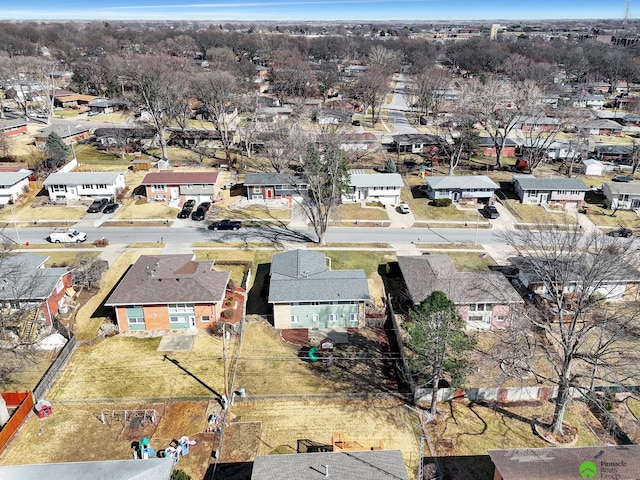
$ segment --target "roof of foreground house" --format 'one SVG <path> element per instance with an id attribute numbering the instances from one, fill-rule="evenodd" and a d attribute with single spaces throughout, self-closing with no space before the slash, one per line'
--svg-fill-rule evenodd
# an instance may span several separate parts
<path id="1" fill-rule="evenodd" d="M 154 172 L 146 174 L 141 184 L 144 185 L 172 185 L 195 184 L 211 184 L 215 185 L 218 177 L 218 173 L 210 171 L 190 172 L 181 172 L 166 171 L 162 172 Z"/>
<path id="2" fill-rule="evenodd" d="M 7 466 L 0 467 L 0 479 L 23 480 L 57 480 L 61 479 L 68 480 L 93 480 L 98 479 L 121 480 L 169 480 L 173 471 L 174 461 L 170 458 L 156 458 L 144 460 L 113 460 L 42 464 Z"/>
<path id="3" fill-rule="evenodd" d="M 302 250 L 295 250 L 273 255 L 270 274 L 271 275 L 268 302 L 273 303 L 319 301 L 364 301 L 370 299 L 367 277 L 363 270 L 328 270 L 327 265 L 327 257 L 321 253 Z"/>
<path id="4" fill-rule="evenodd" d="M 124 276 L 105 303 L 106 306 L 184 303 L 202 303 L 207 304 L 220 302 L 224 299 L 225 290 L 230 278 L 230 272 L 213 270 L 214 261 L 196 261 L 194 254 L 178 254 L 174 255 L 142 255 Z"/>
<path id="5" fill-rule="evenodd" d="M 513 181 L 518 183 L 523 190 L 548 190 L 552 191 L 557 190 L 586 191 L 587 188 L 585 184 L 582 180 L 575 178 L 538 178 L 531 175 L 513 175 Z"/>
<path id="6" fill-rule="evenodd" d="M 434 291 L 443 291 L 454 304 L 490 303 L 496 304 L 519 303 L 524 301 L 502 273 L 490 271 L 474 272 L 462 272 L 457 270 L 448 255 L 429 255 L 425 256 L 398 256 L 397 260 L 410 296 L 414 304 L 419 304 Z"/>
<path id="7" fill-rule="evenodd" d="M 2 172 L 2 175 L 0 177 L 0 187 L 9 187 L 14 185 L 28 177 L 33 173 L 31 170 L 22 170 L 24 171 L 12 172 Z"/>
<path id="8" fill-rule="evenodd" d="M 255 457 L 251 480 L 298 480 L 302 479 L 309 480 L 339 479 L 360 480 L 393 480 L 409 480 L 402 454 L 399 450 L 377 450 L 375 451 L 355 451 L 323 452 L 259 456 Z"/>
<path id="9" fill-rule="evenodd" d="M 0 262 L 0 301 L 25 300 L 39 300 L 48 298 L 62 276 L 67 274 L 70 270 L 64 267 L 40 268 L 49 257 L 44 255 L 28 253 L 22 253 L 4 257 Z"/>
<path id="10" fill-rule="evenodd" d="M 357 188 L 376 187 L 388 187 L 401 188 L 404 184 L 401 175 L 396 173 L 367 173 L 363 170 L 351 170 L 350 172 L 349 181 L 350 185 Z"/>
<path id="11" fill-rule="evenodd" d="M 49 175 L 43 183 L 44 186 L 53 185 L 71 185 L 94 184 L 98 184 L 113 185 L 120 176 L 125 175 L 121 172 L 57 172 Z"/>
<path id="12" fill-rule="evenodd" d="M 487 176 L 483 175 L 474 175 L 470 176 L 440 176 L 428 177 L 425 183 L 434 190 L 451 189 L 476 189 L 480 188 L 499 189 L 498 185 Z"/>

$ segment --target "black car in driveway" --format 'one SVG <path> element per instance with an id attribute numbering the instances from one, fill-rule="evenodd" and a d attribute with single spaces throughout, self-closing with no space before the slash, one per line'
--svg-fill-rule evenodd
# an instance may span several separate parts
<path id="1" fill-rule="evenodd" d="M 629 175 L 618 175 L 611 179 L 615 182 L 619 182 L 628 183 L 633 181 L 634 179 L 634 177 Z"/>
<path id="2" fill-rule="evenodd" d="M 182 207 L 181 211 L 178 213 L 177 218 L 189 218 L 191 215 L 195 206 L 195 200 L 187 200 Z"/>
<path id="3" fill-rule="evenodd" d="M 104 208 L 102 212 L 105 214 L 110 214 L 114 213 L 119 207 L 119 204 L 115 203 L 108 203 Z"/>
<path id="4" fill-rule="evenodd" d="M 485 218 L 491 219 L 495 219 L 499 218 L 500 215 L 497 209 L 494 205 L 484 205 L 484 206 L 480 211 Z"/>
<path id="5" fill-rule="evenodd" d="M 608 235 L 612 237 L 621 237 L 628 238 L 633 236 L 633 231 L 630 229 L 626 227 L 621 227 L 616 230 L 608 232 L 607 236 Z"/>
<path id="6" fill-rule="evenodd" d="M 99 199 L 95 199 L 92 203 L 87 210 L 87 213 L 95 213 L 102 212 L 105 207 L 110 203 L 109 199 L 103 198 Z"/>
<path id="7" fill-rule="evenodd" d="M 241 228 L 242 224 L 240 221 L 236 221 L 227 219 L 216 221 L 209 225 L 207 229 L 214 230 L 237 230 Z"/>
<path id="8" fill-rule="evenodd" d="M 200 205 L 196 210 L 191 213 L 191 219 L 195 221 L 202 221 L 205 219 L 207 210 L 203 209 Z"/>

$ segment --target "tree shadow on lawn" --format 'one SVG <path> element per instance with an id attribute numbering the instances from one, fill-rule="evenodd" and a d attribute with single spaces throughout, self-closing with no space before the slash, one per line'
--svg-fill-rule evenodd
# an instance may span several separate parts
<path id="1" fill-rule="evenodd" d="M 256 269 L 253 284 L 251 288 L 247 293 L 247 297 L 246 314 L 263 315 L 269 311 L 269 306 L 267 302 L 269 283 L 269 278 L 270 264 L 259 264 Z"/>
<path id="2" fill-rule="evenodd" d="M 431 472 L 435 473 L 435 462 L 439 465 L 443 480 L 466 480 L 470 479 L 479 480 L 492 480 L 494 477 L 494 472 L 495 468 L 489 456 L 487 455 L 473 455 L 471 456 L 454 456 L 424 457 L 423 464 L 425 472 Z M 435 476 L 427 478 L 435 478 Z"/>

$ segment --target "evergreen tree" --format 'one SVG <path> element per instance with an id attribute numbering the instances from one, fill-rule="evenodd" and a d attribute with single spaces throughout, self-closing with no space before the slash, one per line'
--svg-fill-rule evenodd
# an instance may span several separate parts
<path id="1" fill-rule="evenodd" d="M 407 344 L 412 353 L 410 360 L 412 374 L 422 380 L 426 379 L 432 390 L 430 412 L 436 414 L 436 400 L 439 383 L 444 376 L 448 375 L 451 387 L 456 388 L 461 386 L 464 382 L 466 370 L 469 366 L 466 353 L 475 346 L 475 339 L 467 335 L 465 331 L 465 323 L 458 312 L 454 303 L 442 291 L 434 291 L 415 309 L 410 312 L 412 323 L 409 329 L 410 338 Z"/>
<path id="2" fill-rule="evenodd" d="M 70 147 L 64 143 L 61 137 L 56 132 L 51 132 L 48 136 L 44 148 L 44 153 L 47 155 L 43 165 L 47 168 L 53 169 L 58 168 L 65 164 L 68 157 L 71 152 Z"/>
<path id="3" fill-rule="evenodd" d="M 392 158 L 388 158 L 388 159 L 385 166 L 385 171 L 388 173 L 396 173 L 397 169 L 396 165 L 393 159 Z"/>

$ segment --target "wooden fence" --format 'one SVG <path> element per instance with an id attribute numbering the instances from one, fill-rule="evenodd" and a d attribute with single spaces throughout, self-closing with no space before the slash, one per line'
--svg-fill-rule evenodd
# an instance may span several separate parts
<path id="1" fill-rule="evenodd" d="M 27 416 L 31 411 L 34 405 L 34 398 L 31 392 L 10 392 L 1 394 L 6 403 L 8 408 L 16 408 L 8 421 L 0 431 L 0 454 L 11 440 L 16 432 L 20 427 Z"/>
<path id="2" fill-rule="evenodd" d="M 74 351 L 77 347 L 77 342 L 75 336 L 71 334 L 71 337 L 60 351 L 56 358 L 49 367 L 36 386 L 33 390 L 33 397 L 39 400 L 44 398 L 57 378 L 61 370 L 65 367 Z"/>

